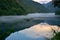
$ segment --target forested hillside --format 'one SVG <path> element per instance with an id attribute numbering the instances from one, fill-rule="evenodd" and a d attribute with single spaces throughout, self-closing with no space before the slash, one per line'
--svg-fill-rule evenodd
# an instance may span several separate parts
<path id="1" fill-rule="evenodd" d="M 0 0 L 0 15 L 22 15 L 24 12 L 26 14 L 27 13 L 25 9 L 20 5 L 18 4 L 16 0 Z"/>
<path id="2" fill-rule="evenodd" d="M 18 3 L 22 4 L 23 7 L 30 13 L 49 13 L 51 11 L 49 9 L 45 7 L 41 4 L 33 1 L 31 0 L 18 0 Z"/>
<path id="3" fill-rule="evenodd" d="M 38 3 L 31 0 L 0 0 L 0 15 L 24 15 L 28 13 L 48 13 L 49 11 L 50 10 L 46 8 L 42 5 Z"/>

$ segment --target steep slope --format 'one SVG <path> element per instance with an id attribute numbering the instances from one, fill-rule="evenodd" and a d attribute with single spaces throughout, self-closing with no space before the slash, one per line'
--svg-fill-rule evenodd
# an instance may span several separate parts
<path id="1" fill-rule="evenodd" d="M 54 6 L 52 3 L 52 1 L 46 4 L 42 4 L 52 12 L 54 12 L 56 8 Z"/>
<path id="2" fill-rule="evenodd" d="M 35 12 L 44 13 L 48 13 L 49 11 L 50 10 L 44 7 L 44 6 L 39 3 L 35 2 L 31 0 L 0 0 L 0 15 L 23 15 L 29 13 L 37 13 Z"/>
<path id="3" fill-rule="evenodd" d="M 50 10 L 44 7 L 44 6 L 39 3 L 35 2 L 31 0 L 18 0 L 18 4 L 19 2 L 21 6 L 21 3 L 25 10 L 26 9 L 29 13 L 34 12 L 44 13 L 48 13 L 49 11 Z"/>
<path id="4" fill-rule="evenodd" d="M 60 15 L 60 8 L 56 7 L 54 7 L 54 5 L 52 1 L 48 2 L 50 3 L 44 4 L 43 5 L 51 11 L 49 12 L 52 12 L 56 14 L 56 15 Z"/>
<path id="5" fill-rule="evenodd" d="M 16 0 L 0 0 L 0 15 L 19 15 L 17 14 L 22 15 L 24 13 L 26 13 L 26 11 L 22 6 L 18 4 Z"/>

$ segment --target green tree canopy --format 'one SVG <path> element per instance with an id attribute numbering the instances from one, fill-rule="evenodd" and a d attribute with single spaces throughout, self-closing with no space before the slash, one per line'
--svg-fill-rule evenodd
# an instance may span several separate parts
<path id="1" fill-rule="evenodd" d="M 25 9 L 16 1 L 18 0 L 0 0 L 0 15 L 23 15 L 27 13 Z"/>
<path id="2" fill-rule="evenodd" d="M 60 0 L 52 0 L 54 5 L 54 7 L 59 7 L 60 9 Z"/>

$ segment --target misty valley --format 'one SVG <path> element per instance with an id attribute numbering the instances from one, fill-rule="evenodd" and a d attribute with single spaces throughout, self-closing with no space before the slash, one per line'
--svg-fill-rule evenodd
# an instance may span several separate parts
<path id="1" fill-rule="evenodd" d="M 0 0 L 0 40 L 60 40 L 60 0 Z"/>

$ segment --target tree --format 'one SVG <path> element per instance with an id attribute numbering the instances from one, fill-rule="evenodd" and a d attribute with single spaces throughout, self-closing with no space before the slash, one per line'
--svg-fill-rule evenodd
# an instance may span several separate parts
<path id="1" fill-rule="evenodd" d="M 21 3 L 21 5 L 16 1 L 18 0 L 0 0 L 0 16 L 5 15 L 23 15 L 27 14 L 27 12 L 22 5 Z"/>
<path id="2" fill-rule="evenodd" d="M 52 1 L 54 5 L 54 7 L 58 7 L 55 12 L 56 15 L 60 15 L 60 0 L 52 0 Z"/>
<path id="3" fill-rule="evenodd" d="M 52 0 L 54 5 L 54 7 L 59 7 L 60 9 L 60 0 Z"/>

